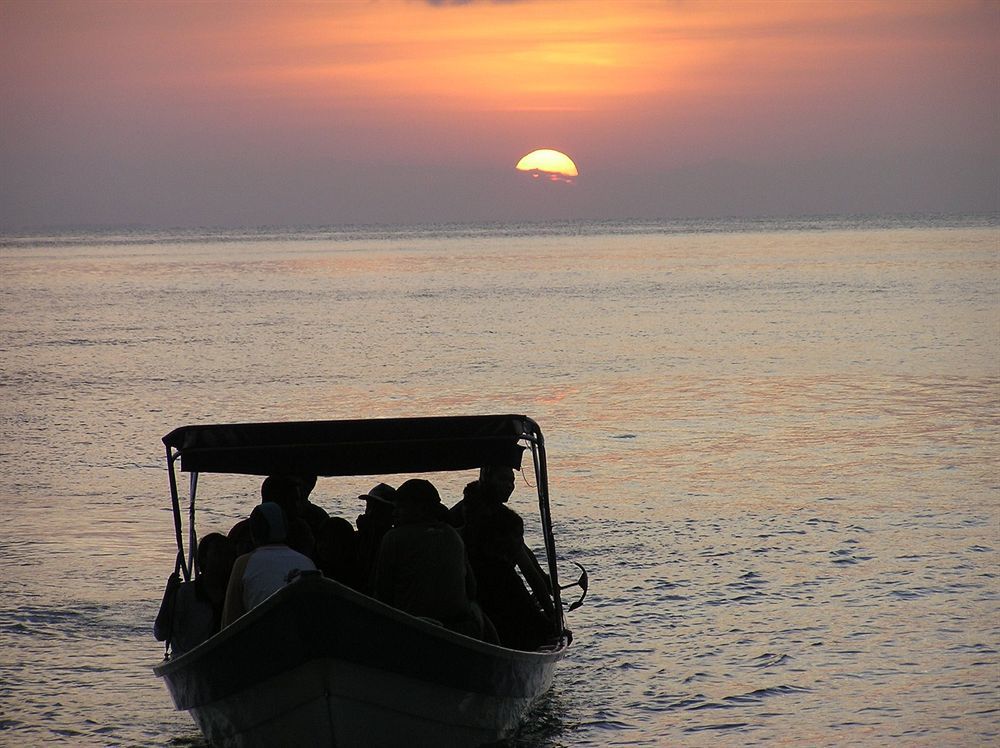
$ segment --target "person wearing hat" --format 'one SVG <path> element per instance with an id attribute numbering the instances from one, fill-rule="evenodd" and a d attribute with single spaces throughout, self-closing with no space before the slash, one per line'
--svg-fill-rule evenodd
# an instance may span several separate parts
<path id="1" fill-rule="evenodd" d="M 475 595 L 475 581 L 468 567 L 464 544 L 458 532 L 442 519 L 439 493 L 431 483 L 422 479 L 412 479 L 405 482 L 397 489 L 395 497 L 396 510 L 394 527 L 383 537 L 377 560 L 375 578 L 375 595 L 377 599 L 412 615 L 432 620 L 452 630 L 477 638 L 482 638 L 484 625 L 481 613 L 473 603 Z"/>
<path id="2" fill-rule="evenodd" d="M 296 572 L 315 570 L 315 564 L 306 556 L 288 547 L 286 543 L 287 529 L 285 515 L 281 507 L 275 502 L 264 502 L 255 507 L 249 518 L 250 533 L 255 547 L 253 551 L 237 558 L 230 576 L 222 616 L 222 625 L 227 626 L 262 602 L 285 585 Z"/>
<path id="3" fill-rule="evenodd" d="M 370 595 L 374 592 L 374 573 L 380 545 L 384 535 L 392 528 L 396 489 L 385 483 L 379 483 L 366 494 L 362 494 L 358 498 L 366 502 L 365 512 L 357 517 L 356 522 L 357 529 L 358 567 L 362 592 Z"/>

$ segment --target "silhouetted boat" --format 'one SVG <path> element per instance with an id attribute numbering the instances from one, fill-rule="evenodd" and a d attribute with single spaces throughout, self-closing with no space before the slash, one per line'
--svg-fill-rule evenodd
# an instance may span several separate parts
<path id="1" fill-rule="evenodd" d="M 300 577 L 200 646 L 153 668 L 164 680 L 178 709 L 188 710 L 212 745 L 465 746 L 499 741 L 515 731 L 528 709 L 550 686 L 556 664 L 566 653 L 571 637 L 564 625 L 549 507 L 544 441 L 537 423 L 523 415 L 476 416 L 195 426 L 182 427 L 165 436 L 180 571 L 189 579 L 194 547 L 185 560 L 181 511 L 175 466 L 191 474 L 189 517 L 193 518 L 199 473 L 290 474 L 327 476 L 380 475 L 467 470 L 486 465 L 520 466 L 523 451 L 530 450 L 533 459 L 541 521 L 556 618 L 552 645 L 534 652 L 513 650 L 472 639 L 395 609 L 315 573 Z M 586 588 L 586 573 L 578 583 Z"/>

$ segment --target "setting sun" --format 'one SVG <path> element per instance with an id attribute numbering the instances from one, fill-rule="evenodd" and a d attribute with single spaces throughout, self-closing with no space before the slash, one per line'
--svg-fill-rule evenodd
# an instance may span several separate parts
<path id="1" fill-rule="evenodd" d="M 560 151 L 551 149 L 539 149 L 529 153 L 520 159 L 515 167 L 518 171 L 529 172 L 533 178 L 545 177 L 552 181 L 570 181 L 579 174 L 576 165 L 570 157 Z"/>

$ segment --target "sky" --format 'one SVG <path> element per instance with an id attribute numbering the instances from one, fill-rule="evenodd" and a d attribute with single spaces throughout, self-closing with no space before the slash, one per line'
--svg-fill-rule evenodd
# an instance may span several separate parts
<path id="1" fill-rule="evenodd" d="M 0 0 L 0 230 L 124 226 L 163 227 L 308 226 L 455 222 L 998 211 L 1000 203 L 1000 0 L 841 0 L 834 1 L 562 0 L 366 0 L 319 3 Z M 571 157 L 581 172 L 572 182 L 535 180 L 513 168 L 520 158 L 536 148 L 558 149 Z"/>

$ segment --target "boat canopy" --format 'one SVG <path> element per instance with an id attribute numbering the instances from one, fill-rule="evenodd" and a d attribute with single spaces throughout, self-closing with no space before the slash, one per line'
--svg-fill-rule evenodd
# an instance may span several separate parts
<path id="1" fill-rule="evenodd" d="M 523 415 L 458 416 L 204 425 L 187 426 L 176 429 L 162 438 L 172 462 L 178 456 L 183 472 L 231 473 L 255 475 L 292 474 L 327 476 L 371 475 L 466 470 L 491 465 L 520 469 L 524 441 L 541 446 L 542 432 L 533 420 Z"/>

